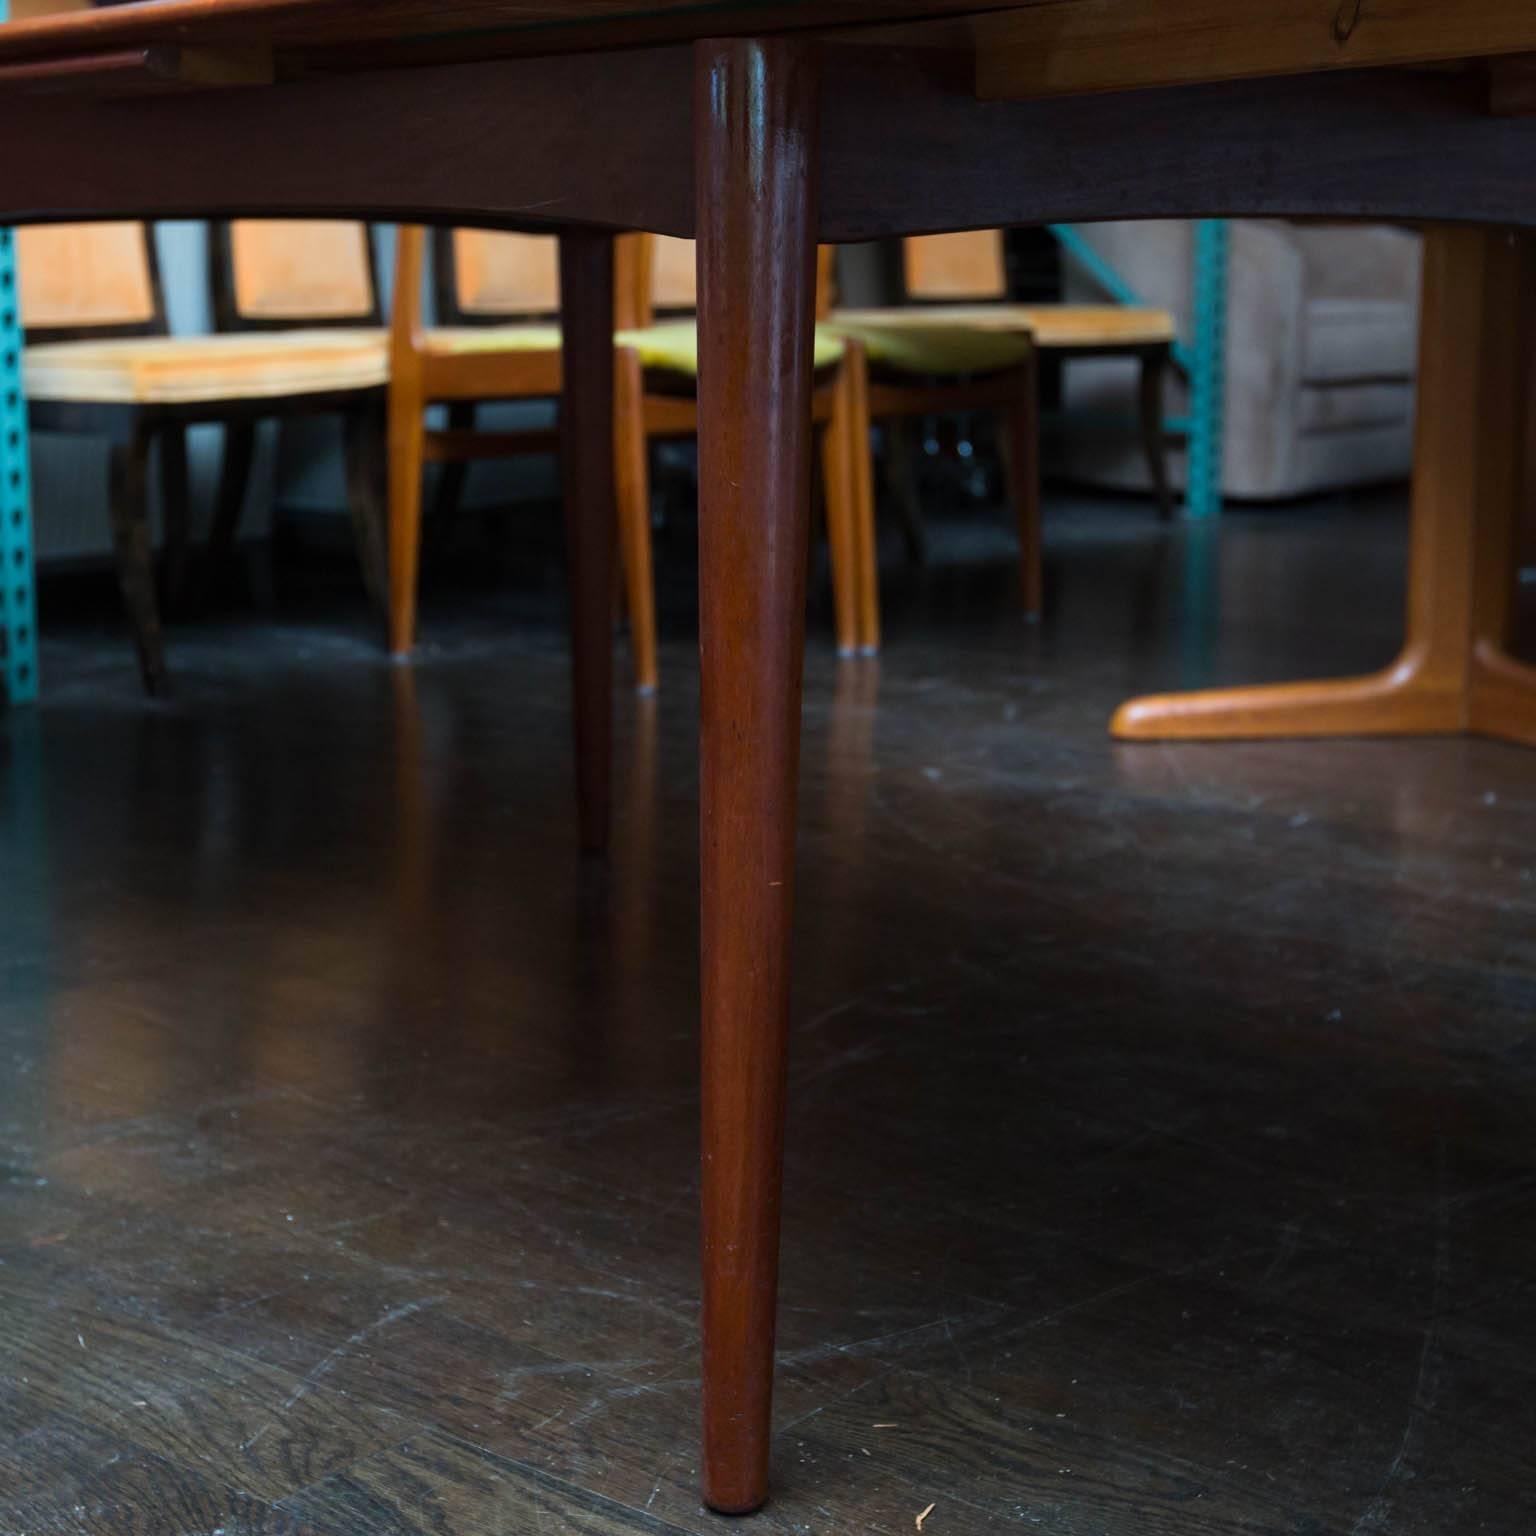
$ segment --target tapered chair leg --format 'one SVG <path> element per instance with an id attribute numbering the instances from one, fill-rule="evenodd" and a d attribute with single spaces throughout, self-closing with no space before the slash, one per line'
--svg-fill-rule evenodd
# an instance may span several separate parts
<path id="1" fill-rule="evenodd" d="M 735 39 L 697 43 L 695 104 L 699 353 L 701 704 L 702 1155 L 704 1498 L 720 1512 L 747 1512 L 766 1498 L 771 1418 L 812 426 L 811 406 L 815 279 L 818 72 L 814 47 L 791 38 Z"/>
<path id="2" fill-rule="evenodd" d="M 613 342 L 614 296 L 614 240 L 608 233 L 567 231 L 560 238 L 562 393 L 560 412 L 561 469 L 567 549 L 577 789 L 581 847 L 590 854 L 606 851 L 609 836 L 612 688 L 614 544 L 617 518 L 614 471 L 615 348 Z"/>
<path id="3" fill-rule="evenodd" d="M 158 434 L 161 472 L 161 495 L 164 529 L 162 569 L 164 595 L 167 606 L 174 608 L 185 595 L 191 544 L 191 512 L 186 430 L 183 426 L 173 424 L 162 427 Z"/>
<path id="4" fill-rule="evenodd" d="M 215 580 L 227 571 L 235 546 L 247 492 L 254 453 L 255 424 L 247 421 L 228 421 L 224 427 L 221 471 L 213 518 L 208 541 L 208 573 Z"/>
<path id="5" fill-rule="evenodd" d="M 1006 411 L 1004 460 L 1007 476 L 1009 497 L 1015 512 L 1020 550 L 1020 585 L 1024 611 L 1027 617 L 1038 620 L 1043 610 L 1043 561 L 1040 504 L 1040 475 L 1038 377 L 1033 353 L 1017 371 L 1016 387 Z"/>
<path id="6" fill-rule="evenodd" d="M 343 423 L 346 464 L 347 495 L 362 578 L 371 604 L 382 619 L 388 614 L 387 532 L 385 426 L 382 409 L 372 403 L 348 412 Z"/>
<path id="7" fill-rule="evenodd" d="M 832 417 L 822 433 L 822 479 L 833 594 L 837 651 L 842 658 L 857 655 L 859 636 L 859 592 L 862 575 L 858 565 L 858 534 L 856 524 L 854 468 L 855 439 L 852 420 L 854 397 L 849 370 L 840 367 L 834 384 Z"/>
<path id="8" fill-rule="evenodd" d="M 145 691 L 154 697 L 167 693 L 169 685 L 156 591 L 148 500 L 148 468 L 153 439 L 148 431 L 140 427 L 125 441 L 114 443 L 111 450 L 109 502 L 118 580 L 133 632 Z"/>
<path id="9" fill-rule="evenodd" d="M 879 562 L 873 470 L 868 358 L 862 343 L 851 339 L 847 340 L 843 365 L 848 391 L 847 422 L 854 566 L 858 574 L 856 585 L 858 650 L 863 655 L 876 655 L 882 646 L 879 592 Z M 914 500 L 910 513 L 920 521 L 920 512 L 916 506 L 916 479 L 909 482 Z"/>
<path id="10" fill-rule="evenodd" d="M 419 575 L 425 423 L 425 399 L 397 378 L 390 386 L 388 402 L 388 488 L 389 566 L 388 644 L 392 656 L 403 657 L 412 649 L 415 639 Z"/>
<path id="11" fill-rule="evenodd" d="M 658 683 L 657 643 L 650 517 L 649 446 L 645 425 L 643 375 L 639 354 L 630 348 L 621 348 L 615 354 L 615 480 L 619 532 L 636 690 L 644 694 L 654 691 Z"/>

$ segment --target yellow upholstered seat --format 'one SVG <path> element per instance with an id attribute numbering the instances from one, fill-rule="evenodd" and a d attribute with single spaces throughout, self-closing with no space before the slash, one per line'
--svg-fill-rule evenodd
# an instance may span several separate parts
<path id="1" fill-rule="evenodd" d="M 1149 306 L 985 303 L 979 304 L 941 304 L 861 311 L 850 310 L 834 313 L 833 323 L 858 328 L 869 324 L 912 331 L 944 330 L 954 327 L 993 332 L 1026 332 L 1040 349 L 1086 349 L 1172 344 L 1176 334 L 1172 314 Z"/>
<path id="2" fill-rule="evenodd" d="M 513 324 L 502 326 L 431 327 L 421 337 L 422 350 L 430 355 L 453 356 L 487 352 L 560 351 L 561 333 L 559 326 L 544 324 Z"/>
<path id="3" fill-rule="evenodd" d="M 29 399 L 102 404 L 163 405 L 312 395 L 380 387 L 388 383 L 387 335 L 380 329 L 225 334 L 193 337 L 150 337 L 41 343 L 24 351 L 25 390 Z"/>
<path id="4" fill-rule="evenodd" d="M 911 326 L 885 319 L 865 321 L 836 314 L 829 328 L 835 333 L 861 342 L 873 370 L 921 377 L 946 377 L 984 375 L 1015 367 L 1029 359 L 1032 345 L 1028 333 L 1017 329 L 984 329 L 963 324 Z"/>
<path id="5" fill-rule="evenodd" d="M 620 331 L 616 338 L 617 344 L 637 352 L 644 369 L 696 378 L 698 373 L 698 337 L 696 322 L 691 318 L 685 320 L 667 321 L 636 329 Z M 817 369 L 833 366 L 841 360 L 845 350 L 842 340 L 824 326 L 818 326 L 815 333 L 813 366 Z"/>

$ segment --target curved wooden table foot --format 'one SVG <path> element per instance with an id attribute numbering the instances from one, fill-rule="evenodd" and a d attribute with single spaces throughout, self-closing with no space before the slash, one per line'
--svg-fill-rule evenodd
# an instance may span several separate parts
<path id="1" fill-rule="evenodd" d="M 1479 734 L 1536 747 L 1536 668 L 1516 661 L 1503 652 L 1490 646 L 1480 645 L 1474 655 L 1475 670 L 1470 698 L 1470 728 Z"/>
<path id="2" fill-rule="evenodd" d="M 1536 284 L 1531 244 L 1498 231 L 1438 227 L 1426 239 L 1407 614 L 1408 640 L 1399 661 L 1379 674 L 1359 678 L 1144 697 L 1124 703 L 1112 718 L 1111 734 L 1126 741 L 1474 733 L 1536 746 L 1536 670 L 1511 659 L 1505 648 L 1516 575 L 1516 519 L 1522 495 L 1521 441 L 1526 399 L 1525 346 Z"/>
<path id="3" fill-rule="evenodd" d="M 1111 734 L 1119 740 L 1228 740 L 1366 735 L 1455 733 L 1465 729 L 1463 701 L 1455 691 L 1426 678 L 1420 665 L 1407 658 L 1380 673 L 1349 679 L 1231 688 L 1141 697 L 1124 703 L 1111 719 Z"/>

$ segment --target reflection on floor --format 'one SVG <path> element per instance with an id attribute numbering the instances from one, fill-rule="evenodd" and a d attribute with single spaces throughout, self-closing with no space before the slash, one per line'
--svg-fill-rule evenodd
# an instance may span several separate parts
<path id="1" fill-rule="evenodd" d="M 1102 725 L 1128 690 L 1371 667 L 1393 650 L 1401 573 L 1401 508 L 1233 516 L 1219 535 L 1161 534 L 1139 507 L 1055 506 L 1049 529 L 1050 617 L 1032 631 L 1010 609 L 1012 567 L 936 529 L 933 569 L 915 576 L 889 553 L 888 652 L 879 665 L 837 666 L 818 595 L 807 671 L 801 891 L 774 1501 L 746 1532 L 878 1532 L 977 1533 L 1526 1533 L 1536 1527 L 1536 1138 L 1536 764 L 1521 750 L 1468 741 L 1114 749 Z M 385 665 L 352 606 L 309 597 L 268 614 L 172 627 L 175 700 L 144 704 L 120 632 L 51 624 L 42 710 L 0 720 L 0 1523 L 3 1533 L 654 1533 L 723 1531 L 696 1502 L 695 690 L 686 559 L 678 554 L 659 699 L 619 699 L 617 840 L 606 870 L 575 861 L 556 586 L 429 595 L 418 666 Z"/>

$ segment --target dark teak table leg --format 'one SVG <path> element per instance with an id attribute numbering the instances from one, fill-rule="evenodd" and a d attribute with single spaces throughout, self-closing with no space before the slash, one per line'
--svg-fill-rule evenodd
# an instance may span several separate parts
<path id="1" fill-rule="evenodd" d="M 562 397 L 560 411 L 561 468 L 567 547 L 577 791 L 581 845 L 585 852 L 605 851 L 609 838 L 613 651 L 613 568 L 616 518 L 613 451 L 614 344 L 614 244 L 611 234 L 569 231 L 560 237 L 562 356 Z"/>
<path id="2" fill-rule="evenodd" d="M 698 244 L 701 680 L 702 1193 L 705 1500 L 722 1512 L 749 1512 L 766 1498 L 773 1367 L 811 450 L 811 390 L 815 281 L 818 67 L 813 49 L 793 40 L 730 39 L 696 44 L 696 183 Z"/>

